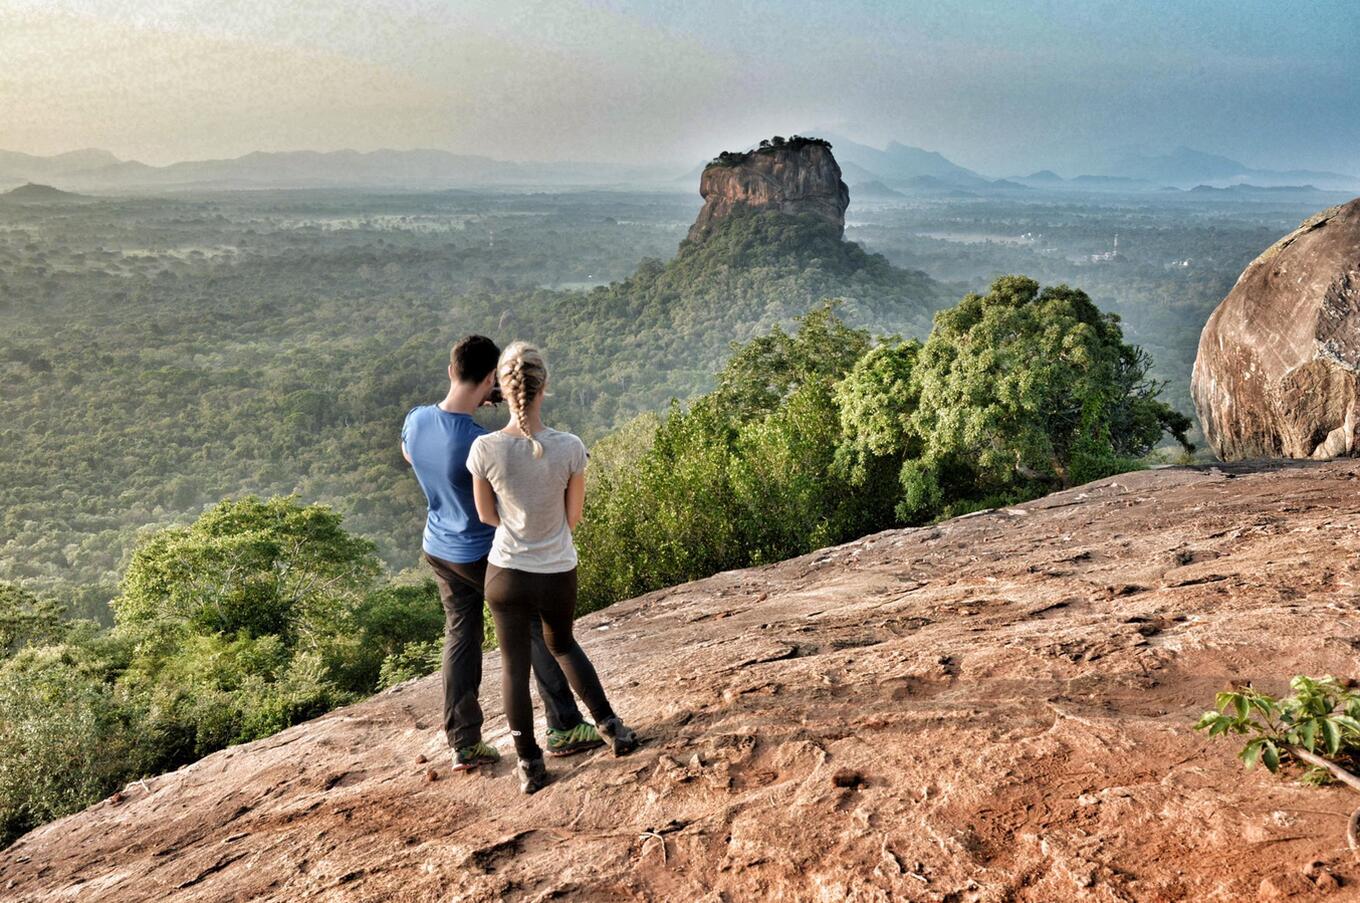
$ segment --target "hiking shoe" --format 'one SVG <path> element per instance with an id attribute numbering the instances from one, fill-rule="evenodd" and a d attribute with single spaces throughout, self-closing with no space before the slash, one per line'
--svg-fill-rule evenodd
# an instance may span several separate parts
<path id="1" fill-rule="evenodd" d="M 603 739 L 609 743 L 615 756 L 621 756 L 631 752 L 638 747 L 639 742 L 634 732 L 623 724 L 624 723 L 616 716 L 596 725 L 598 732 Z"/>
<path id="2" fill-rule="evenodd" d="M 536 759 L 522 759 L 518 761 L 516 769 L 522 792 L 526 794 L 532 794 L 543 788 L 548 782 L 548 774 L 545 767 L 544 761 L 541 757 Z"/>
<path id="3" fill-rule="evenodd" d="M 604 741 L 593 724 L 582 722 L 569 729 L 563 730 L 549 728 L 547 732 L 546 751 L 548 755 L 555 757 L 568 756 L 604 745 Z"/>
<path id="4" fill-rule="evenodd" d="M 484 742 L 480 741 L 474 744 L 456 749 L 453 753 L 453 771 L 460 771 L 470 770 L 482 765 L 496 763 L 500 758 L 500 753 L 493 747 Z"/>

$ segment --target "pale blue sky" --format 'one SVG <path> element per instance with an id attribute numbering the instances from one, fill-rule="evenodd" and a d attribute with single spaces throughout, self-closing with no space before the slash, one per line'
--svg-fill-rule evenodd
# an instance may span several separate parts
<path id="1" fill-rule="evenodd" d="M 431 147 L 517 159 L 667 160 L 683 164 L 768 136 L 820 125 L 878 145 L 892 139 L 939 150 L 962 164 L 1001 176 L 1050 165 L 1072 173 L 1124 148 L 1166 149 L 1181 144 L 1229 155 L 1258 167 L 1360 170 L 1360 2 L 1050 0 L 1046 2 L 841 0 L 633 2 L 622 0 L 269 0 L 0 0 L 0 147 L 46 153 L 93 145 L 151 162 L 240 154 L 254 149 Z"/>

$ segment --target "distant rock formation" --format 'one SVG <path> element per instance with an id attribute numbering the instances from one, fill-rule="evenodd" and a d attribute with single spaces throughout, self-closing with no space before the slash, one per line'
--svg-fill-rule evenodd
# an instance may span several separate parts
<path id="1" fill-rule="evenodd" d="M 849 191 L 827 141 L 796 136 L 788 140 L 777 138 L 764 142 L 755 150 L 745 153 L 724 153 L 705 167 L 700 179 L 700 193 L 706 202 L 688 234 L 689 241 L 698 241 L 710 234 L 716 222 L 738 210 L 774 210 L 791 214 L 813 214 L 835 224 L 843 233 L 845 212 L 849 204 Z"/>
<path id="2" fill-rule="evenodd" d="M 1313 216 L 1254 260 L 1210 317 L 1202 333 L 1192 378 L 1192 392 L 1206 438 L 1222 460 L 1262 457 L 1323 458 L 1360 455 L 1360 198 Z"/>

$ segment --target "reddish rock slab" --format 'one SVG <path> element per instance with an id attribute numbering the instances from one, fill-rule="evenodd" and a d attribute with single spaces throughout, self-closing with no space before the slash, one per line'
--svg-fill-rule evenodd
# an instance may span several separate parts
<path id="1" fill-rule="evenodd" d="M 509 760 L 473 774 L 452 774 L 439 725 L 440 681 L 427 677 L 260 741 L 222 751 L 29 834 L 0 854 L 0 899 L 6 903 L 276 901 L 809 901 L 1210 901 L 1356 899 L 1360 872 L 1344 841 L 1355 792 L 1242 769 L 1234 745 L 1190 728 L 1224 686 L 1249 681 L 1277 693 L 1296 672 L 1354 677 L 1360 670 L 1360 460 L 1164 469 L 1126 474 L 1028 503 L 917 529 L 891 531 L 768 567 L 737 571 L 623 602 L 579 621 L 579 634 L 618 708 L 645 744 L 627 758 L 595 753 L 550 762 L 551 784 L 530 798 L 520 794 Z M 487 739 L 510 755 L 493 653 L 483 689 Z"/>

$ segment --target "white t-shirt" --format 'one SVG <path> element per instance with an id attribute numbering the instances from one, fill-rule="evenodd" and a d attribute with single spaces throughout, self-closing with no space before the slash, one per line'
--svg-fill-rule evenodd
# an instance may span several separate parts
<path id="1" fill-rule="evenodd" d="M 467 457 L 467 469 L 475 477 L 487 480 L 493 487 L 500 519 L 488 560 L 494 566 L 536 573 L 562 573 L 577 566 L 577 555 L 566 519 L 565 492 L 571 476 L 584 472 L 588 456 L 584 444 L 576 435 L 546 428 L 534 436 L 543 447 L 542 457 L 535 458 L 530 440 L 498 431 L 476 438 Z"/>

